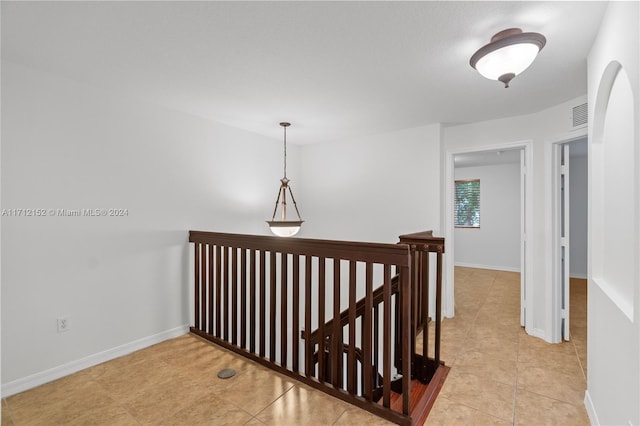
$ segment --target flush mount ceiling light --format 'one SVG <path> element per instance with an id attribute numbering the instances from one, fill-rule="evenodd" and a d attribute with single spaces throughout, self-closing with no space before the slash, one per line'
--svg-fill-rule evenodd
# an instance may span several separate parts
<path id="1" fill-rule="evenodd" d="M 539 52 L 546 45 L 546 39 L 542 34 L 530 32 L 524 34 L 520 28 L 512 28 L 501 31 L 493 36 L 490 43 L 484 46 L 474 53 L 470 60 L 470 65 L 486 78 L 503 82 L 507 89 L 511 80 L 531 65 Z"/>
<path id="2" fill-rule="evenodd" d="M 273 214 L 271 221 L 267 221 L 271 230 L 276 236 L 287 237 L 295 235 L 299 230 L 303 221 L 300 216 L 295 199 L 292 192 L 286 173 L 286 130 L 291 124 L 287 122 L 283 122 L 279 124 L 284 128 L 284 177 L 280 180 L 281 184 L 279 189 Z M 288 189 L 288 191 L 294 206 L 298 220 L 287 220 L 287 201 L 286 194 Z M 275 220 L 279 206 L 281 211 L 281 220 Z"/>

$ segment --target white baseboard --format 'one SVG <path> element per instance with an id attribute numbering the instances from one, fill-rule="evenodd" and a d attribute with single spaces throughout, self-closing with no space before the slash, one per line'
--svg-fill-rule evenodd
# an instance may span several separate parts
<path id="1" fill-rule="evenodd" d="M 455 262 L 455 266 L 467 267 L 472 268 L 483 269 L 503 271 L 512 272 L 520 272 L 520 268 L 518 267 L 497 266 L 493 265 L 486 265 L 474 264 L 462 262 Z"/>
<path id="2" fill-rule="evenodd" d="M 593 402 L 591 398 L 588 390 L 586 390 L 585 393 L 584 403 L 591 425 L 595 426 L 599 426 L 600 425 Z"/>
<path id="3" fill-rule="evenodd" d="M 103 363 L 164 341 L 170 339 L 186 334 L 189 330 L 189 325 L 184 325 L 153 335 L 145 337 L 123 345 L 101 352 L 37 373 L 12 381 L 2 385 L 1 393 L 1 397 L 4 398 L 27 390 L 66 376 L 87 368 Z"/>
<path id="4" fill-rule="evenodd" d="M 586 280 L 588 278 L 587 275 L 570 273 L 570 278 L 584 279 Z"/>

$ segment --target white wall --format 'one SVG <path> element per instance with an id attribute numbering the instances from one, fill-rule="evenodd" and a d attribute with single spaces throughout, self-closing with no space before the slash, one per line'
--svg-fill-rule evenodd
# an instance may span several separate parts
<path id="1" fill-rule="evenodd" d="M 440 235 L 440 125 L 432 125 L 351 140 L 303 146 L 301 150 L 301 167 L 303 171 L 298 200 L 305 223 L 300 235 L 333 239 L 396 243 L 399 235 L 431 229 L 435 235 Z"/>
<path id="2" fill-rule="evenodd" d="M 570 156 L 569 178 L 570 184 L 570 258 L 570 277 L 587 279 L 587 237 L 588 233 L 587 222 L 587 191 L 588 187 L 587 182 L 587 174 L 588 170 L 587 163 L 588 157 L 583 155 L 581 156 Z M 573 150 L 573 144 L 570 144 L 570 150 Z"/>
<path id="3" fill-rule="evenodd" d="M 2 216 L 2 364 L 3 396 L 103 359 L 100 354 L 113 356 L 125 344 L 125 350 L 183 332 L 189 323 L 188 230 L 194 229 L 261 234 L 269 233 L 265 220 L 270 218 L 282 170 L 282 142 L 146 104 L 4 61 L 2 65 L 2 209 L 128 209 L 125 217 L 24 217 Z M 298 147 L 290 146 L 290 177 L 295 182 L 298 178 Z M 57 334 L 56 318 L 70 315 L 71 330 Z"/>
<path id="4" fill-rule="evenodd" d="M 2 74 L 2 209 L 45 209 L 46 217 L 2 216 L 2 346 L 3 396 L 14 393 L 185 331 L 190 321 L 188 229 L 197 229 L 259 234 L 269 233 L 264 221 L 270 218 L 282 170 L 281 142 L 104 91 L 5 61 Z M 289 145 L 288 172 L 305 221 L 300 236 L 387 242 L 395 243 L 400 234 L 430 229 L 439 234 L 440 158 L 440 125 L 434 125 L 355 140 L 301 147 Z M 128 211 L 124 217 L 63 217 L 49 210 L 119 208 Z M 56 332 L 56 318 L 69 315 L 72 329 L 63 333 Z"/>
<path id="5" fill-rule="evenodd" d="M 510 271 L 520 271 L 520 163 L 473 167 L 455 168 L 455 179 L 480 179 L 480 228 L 458 228 L 454 229 L 455 265 Z"/>
<path id="6" fill-rule="evenodd" d="M 433 229 L 435 235 L 441 236 L 440 227 L 440 124 L 432 125 L 360 138 L 302 146 L 300 151 L 302 176 L 296 190 L 296 196 L 305 222 L 299 234 L 304 237 L 388 243 L 397 243 L 399 235 Z M 342 287 L 341 299 L 344 309 L 348 301 L 348 288 Z M 364 295 L 364 280 L 358 282 L 357 294 Z M 374 282 L 381 282 L 381 275 L 375 275 L 380 270 L 374 269 Z M 432 283 L 435 279 L 435 268 L 431 268 Z M 327 305 L 327 316 L 331 316 L 331 306 Z M 343 267 L 342 274 L 348 274 L 348 268 Z M 434 313 L 435 303 L 431 304 L 430 312 Z M 435 292 L 430 300 L 435 302 Z M 358 273 L 359 280 L 365 275 Z M 330 288 L 328 294 L 333 295 Z"/>
<path id="7" fill-rule="evenodd" d="M 585 102 L 586 95 L 533 114 L 443 128 L 443 149 L 448 153 L 472 152 L 488 148 L 496 149 L 502 145 L 531 142 L 532 148 L 532 163 L 527 169 L 528 177 L 533 180 L 533 214 L 533 231 L 527 240 L 527 248 L 532 251 L 533 264 L 528 266 L 531 274 L 531 300 L 527 313 L 531 318 L 531 323 L 526 325 L 528 332 L 548 341 L 559 341 L 559 328 L 553 323 L 551 309 L 553 297 L 550 254 L 552 245 L 551 232 L 551 141 L 579 136 L 583 130 L 576 130 L 572 128 L 571 114 L 572 108 Z"/>
<path id="8" fill-rule="evenodd" d="M 640 21 L 640 2 L 610 2 L 599 31 L 588 58 L 589 128 L 589 180 L 588 361 L 588 388 L 585 401 L 592 424 L 640 424 L 640 301 L 640 157 L 640 33 L 638 25 Z"/>

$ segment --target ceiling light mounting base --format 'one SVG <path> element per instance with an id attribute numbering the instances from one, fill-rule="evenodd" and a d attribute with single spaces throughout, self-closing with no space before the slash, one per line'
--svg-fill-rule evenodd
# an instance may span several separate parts
<path id="1" fill-rule="evenodd" d="M 503 82 L 505 86 L 503 87 L 507 88 L 509 87 L 509 83 L 515 76 L 515 74 L 513 73 L 507 73 L 502 75 L 497 79 L 502 82 Z"/>
<path id="2" fill-rule="evenodd" d="M 491 43 L 493 43 L 499 40 L 512 36 L 520 34 L 522 34 L 522 30 L 519 28 L 510 28 L 501 31 L 495 34 L 491 39 Z"/>

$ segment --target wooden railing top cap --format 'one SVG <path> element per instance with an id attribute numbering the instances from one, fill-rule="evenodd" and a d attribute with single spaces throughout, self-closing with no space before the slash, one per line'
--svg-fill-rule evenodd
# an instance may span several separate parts
<path id="1" fill-rule="evenodd" d="M 415 233 L 407 234 L 399 236 L 399 242 L 402 244 L 408 244 L 412 246 L 425 246 L 430 248 L 429 252 L 430 251 L 435 251 L 440 253 L 444 253 L 445 247 L 444 238 L 442 237 L 433 236 L 433 231 L 429 230 Z"/>
<path id="2" fill-rule="evenodd" d="M 297 238 L 285 238 L 273 236 L 222 233 L 190 230 L 189 235 L 190 242 L 259 250 L 338 259 L 390 264 L 400 266 L 409 266 L 409 246 L 402 244 L 374 243 Z"/>

